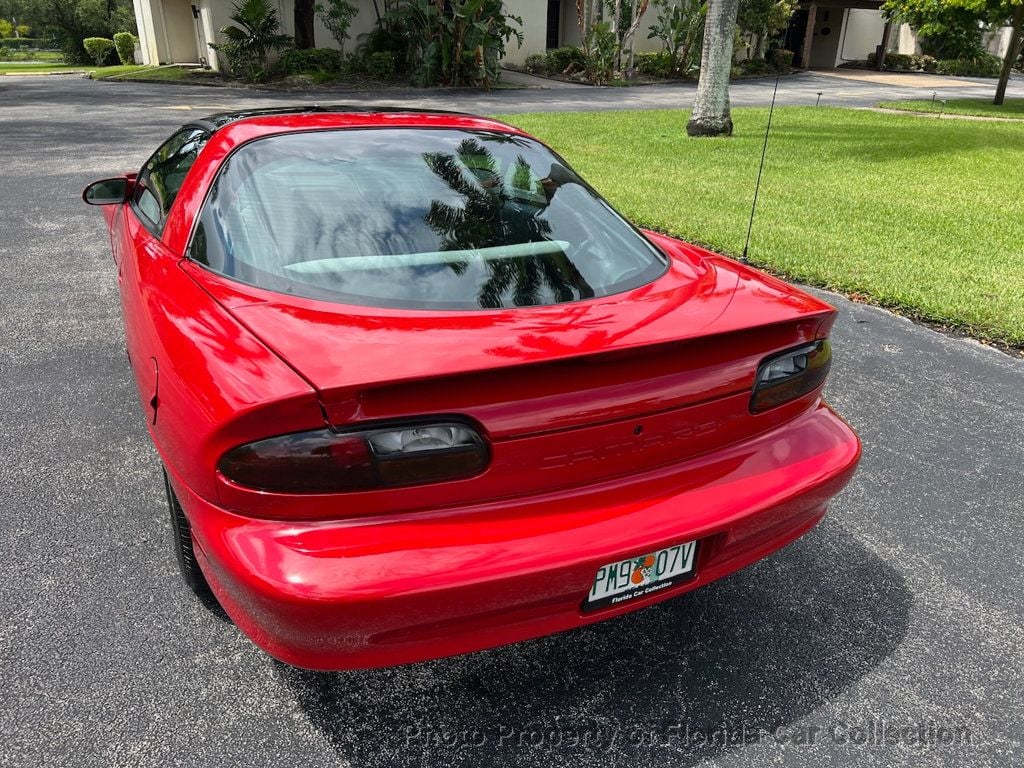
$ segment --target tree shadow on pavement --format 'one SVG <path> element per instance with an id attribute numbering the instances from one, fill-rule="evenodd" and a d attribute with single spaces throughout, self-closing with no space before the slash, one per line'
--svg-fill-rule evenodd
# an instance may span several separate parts
<path id="1" fill-rule="evenodd" d="M 538 640 L 456 658 L 390 669 L 328 674 L 278 666 L 312 722 L 324 732 L 342 758 L 353 766 L 474 766 L 549 765 L 576 757 L 589 765 L 690 766 L 738 747 L 735 739 L 750 739 L 805 717 L 865 675 L 898 647 L 905 635 L 912 598 L 901 576 L 831 520 L 769 559 L 700 590 L 622 618 Z"/>

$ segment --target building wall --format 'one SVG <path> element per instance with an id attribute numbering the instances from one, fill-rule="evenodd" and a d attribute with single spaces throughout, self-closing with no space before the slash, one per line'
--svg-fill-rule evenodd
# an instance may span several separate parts
<path id="1" fill-rule="evenodd" d="M 506 47 L 506 54 L 505 61 L 515 64 L 521 64 L 529 54 L 542 53 L 546 50 L 547 26 L 547 5 L 546 0 L 505 0 L 506 13 L 515 16 L 521 17 L 522 21 L 521 29 L 524 39 L 521 47 L 517 47 L 514 38 Z"/>
<path id="2" fill-rule="evenodd" d="M 811 47 L 810 68 L 832 68 L 836 66 L 845 18 L 845 9 L 824 7 L 819 7 L 816 12 Z"/>
<path id="3" fill-rule="evenodd" d="M 198 64 L 200 59 L 196 21 L 192 13 L 192 4 L 190 0 L 161 0 L 164 14 L 164 25 L 169 61 L 179 63 L 189 63 Z"/>
<path id="4" fill-rule="evenodd" d="M 896 42 L 895 46 L 890 46 L 891 51 L 902 54 L 912 54 L 920 52 L 915 33 L 908 25 L 901 23 L 895 33 Z"/>
<path id="5" fill-rule="evenodd" d="M 1000 58 L 1005 58 L 1012 36 L 1012 27 L 1002 27 L 997 30 L 984 36 L 983 42 L 987 50 Z"/>
<path id="6" fill-rule="evenodd" d="M 849 9 L 846 13 L 835 65 L 837 66 L 847 62 L 867 59 L 868 55 L 874 53 L 877 47 L 881 42 L 884 32 L 885 22 L 879 11 L 864 9 Z"/>

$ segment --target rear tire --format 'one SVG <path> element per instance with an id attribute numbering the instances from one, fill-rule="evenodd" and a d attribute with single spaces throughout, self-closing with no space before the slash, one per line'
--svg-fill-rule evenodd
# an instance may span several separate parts
<path id="1" fill-rule="evenodd" d="M 174 552 L 184 581 L 191 590 L 207 605 L 218 605 L 216 600 L 200 568 L 195 555 L 191 528 L 183 509 L 170 484 L 166 470 L 163 473 L 165 489 L 171 520 Z"/>

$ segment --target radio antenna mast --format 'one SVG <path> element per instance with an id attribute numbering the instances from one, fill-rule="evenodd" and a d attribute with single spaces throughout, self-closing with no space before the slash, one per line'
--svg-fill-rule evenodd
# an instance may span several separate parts
<path id="1" fill-rule="evenodd" d="M 779 81 L 780 76 L 777 75 L 773 91 L 763 145 L 761 158 L 756 182 L 751 211 L 749 219 L 745 243 L 741 258 L 741 262 L 748 263 L 748 252 L 756 210 L 768 143 Z"/>

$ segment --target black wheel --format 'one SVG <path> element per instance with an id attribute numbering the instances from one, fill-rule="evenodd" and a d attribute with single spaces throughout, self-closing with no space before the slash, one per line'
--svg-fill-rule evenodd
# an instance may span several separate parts
<path id="1" fill-rule="evenodd" d="M 216 605 L 217 602 L 200 568 L 195 556 L 190 525 L 184 512 L 169 482 L 165 469 L 163 475 L 166 494 L 171 520 L 174 551 L 184 580 L 190 589 L 207 605 Z"/>

